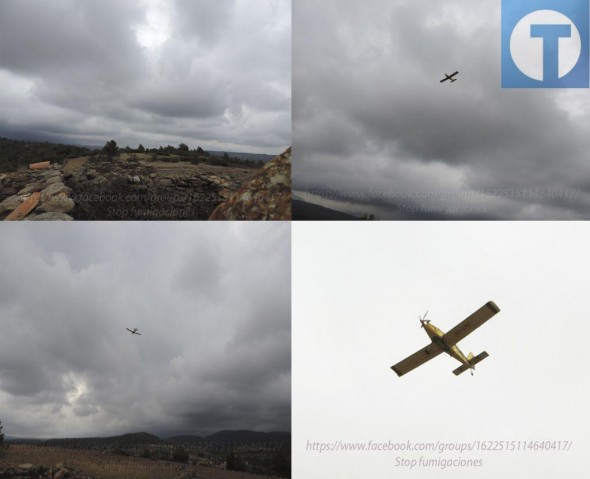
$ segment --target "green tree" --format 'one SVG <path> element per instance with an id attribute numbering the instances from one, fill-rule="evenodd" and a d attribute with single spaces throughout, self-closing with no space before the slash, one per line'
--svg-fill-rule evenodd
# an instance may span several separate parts
<path id="1" fill-rule="evenodd" d="M 142 153 L 145 152 L 145 148 L 141 143 L 138 148 L 138 152 Z"/>
<path id="2" fill-rule="evenodd" d="M 184 154 L 188 154 L 189 150 L 189 148 L 187 144 L 181 143 L 178 148 L 179 152 L 180 152 Z"/>
<path id="3" fill-rule="evenodd" d="M 3 428 L 0 420 L 0 446 L 2 446 L 4 442 L 4 435 L 2 431 Z"/>
<path id="4" fill-rule="evenodd" d="M 119 154 L 119 149 L 115 140 L 111 140 L 107 142 L 106 142 L 105 146 L 104 146 L 102 151 L 110 160 Z"/>

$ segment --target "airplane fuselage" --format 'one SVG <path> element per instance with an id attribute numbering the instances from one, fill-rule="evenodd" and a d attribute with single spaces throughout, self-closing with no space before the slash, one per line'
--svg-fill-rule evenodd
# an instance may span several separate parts
<path id="1" fill-rule="evenodd" d="M 444 332 L 435 326 L 430 322 L 423 321 L 422 324 L 425 330 L 432 342 L 437 345 L 445 352 L 463 364 L 469 365 L 469 362 L 467 358 L 458 347 L 457 345 L 449 345 L 444 339 Z"/>

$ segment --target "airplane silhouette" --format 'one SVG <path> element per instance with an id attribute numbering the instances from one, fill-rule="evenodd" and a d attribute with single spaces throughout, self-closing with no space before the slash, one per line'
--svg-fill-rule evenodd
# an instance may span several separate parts
<path id="1" fill-rule="evenodd" d="M 458 375 L 469 369 L 472 375 L 476 364 L 489 356 L 486 350 L 474 357 L 471 352 L 466 357 L 458 347 L 457 343 L 498 313 L 501 309 L 491 300 L 484 305 L 446 333 L 435 326 L 425 316 L 419 318 L 421 325 L 431 340 L 430 344 L 391 367 L 394 372 L 400 377 L 444 352 L 463 364 L 452 372 Z"/>
<path id="2" fill-rule="evenodd" d="M 141 335 L 141 333 L 137 332 L 138 330 L 138 328 L 135 328 L 132 330 L 128 328 L 125 329 L 130 332 L 131 332 L 131 334 Z"/>
<path id="3" fill-rule="evenodd" d="M 454 82 L 458 79 L 452 78 L 455 76 L 460 72 L 457 71 L 448 76 L 445 72 L 445 78 L 439 81 L 441 82 L 441 83 L 446 81 L 449 80 L 452 82 Z"/>

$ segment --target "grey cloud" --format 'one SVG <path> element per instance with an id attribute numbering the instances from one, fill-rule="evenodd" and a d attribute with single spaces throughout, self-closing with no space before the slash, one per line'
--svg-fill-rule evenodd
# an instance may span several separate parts
<path id="1" fill-rule="evenodd" d="M 60 436 L 81 434 L 106 435 L 146 429 L 156 434 L 211 433 L 224 428 L 248 428 L 289 429 L 290 421 L 290 257 L 289 224 L 210 224 L 206 229 L 194 224 L 129 224 L 122 228 L 107 223 L 66 225 L 66 230 L 50 225 L 44 228 L 23 224 L 4 233 L 0 277 L 0 329 L 0 408 L 5 429 L 10 435 Z M 125 327 L 138 327 L 143 336 L 130 336 Z"/>
<path id="2" fill-rule="evenodd" d="M 484 211 L 475 216 L 491 219 L 579 219 L 587 217 L 589 197 L 583 179 L 589 175 L 585 153 L 588 149 L 588 116 L 572 109 L 584 92 L 568 92 L 568 103 L 564 103 L 564 92 L 552 90 L 509 90 L 500 88 L 499 4 L 488 2 L 475 6 L 458 0 L 435 5 L 423 2 L 326 2 L 320 6 L 306 0 L 294 5 L 294 109 L 294 189 L 345 193 L 356 190 L 358 198 L 341 205 L 348 212 L 375 211 L 381 219 L 400 219 L 400 193 L 433 193 L 433 199 L 416 198 L 414 203 L 425 211 L 440 206 L 442 218 L 461 219 L 463 215 L 448 208 L 481 204 Z M 441 84 L 438 79 L 456 69 L 460 71 L 458 82 Z M 437 191 L 456 193 L 451 205 L 434 198 Z M 417 219 L 428 218 L 429 214 L 413 216 Z M 441 217 L 435 212 L 429 218 Z"/>
<path id="3" fill-rule="evenodd" d="M 113 137 L 121 144 L 154 146 L 184 142 L 193 147 L 275 153 L 290 144 L 290 115 L 290 0 L 282 0 L 253 9 L 234 1 L 134 0 L 129 2 L 61 0 L 57 2 L 5 0 L 0 7 L 0 107 L 6 107 L 0 126 L 0 135 L 46 139 L 83 144 L 100 144 Z M 169 36 L 163 35 L 155 46 L 141 44 L 140 30 L 155 19 Z M 249 120 L 228 116 L 228 112 L 247 110 Z M 283 123 L 269 122 L 265 118 L 277 114 Z M 157 7 L 158 15 L 154 16 L 152 7 Z"/>

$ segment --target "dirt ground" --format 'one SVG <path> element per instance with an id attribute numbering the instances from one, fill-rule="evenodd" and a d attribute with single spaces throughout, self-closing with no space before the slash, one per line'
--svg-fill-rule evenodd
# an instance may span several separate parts
<path id="1" fill-rule="evenodd" d="M 138 153 L 133 155 L 138 159 L 141 164 L 155 168 L 158 175 L 168 177 L 178 177 L 190 175 L 196 173 L 202 173 L 210 175 L 224 174 L 229 176 L 241 183 L 253 177 L 259 170 L 257 169 L 232 166 L 225 166 L 211 165 L 204 162 L 197 165 L 193 164 L 189 161 L 170 162 L 158 161 L 153 161 L 150 155 Z M 88 162 L 88 157 L 82 157 L 67 160 L 64 166 L 64 173 L 72 172 Z M 117 162 L 126 162 L 131 156 L 130 154 L 124 153 L 114 160 Z"/>
<path id="2" fill-rule="evenodd" d="M 28 463 L 38 466 L 54 467 L 58 463 L 62 462 L 66 467 L 74 469 L 86 475 L 90 475 L 100 479 L 172 479 L 184 473 L 190 473 L 200 479 L 260 479 L 264 476 L 241 472 L 221 470 L 213 467 L 197 466 L 185 467 L 181 464 L 167 461 L 153 460 L 93 451 L 45 447 L 28 445 L 11 445 L 4 458 L 0 457 L 0 470 Z"/>

